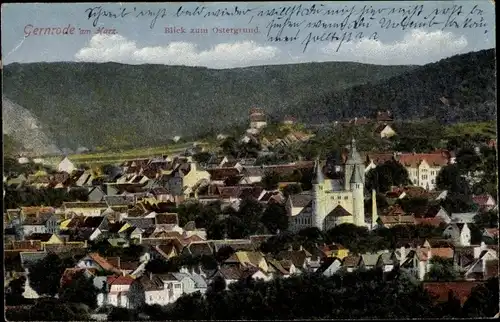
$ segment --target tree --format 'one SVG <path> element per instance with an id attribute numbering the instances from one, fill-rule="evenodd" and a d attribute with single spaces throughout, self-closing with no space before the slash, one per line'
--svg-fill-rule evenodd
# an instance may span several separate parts
<path id="1" fill-rule="evenodd" d="M 5 298 L 6 302 L 6 305 L 10 306 L 21 305 L 27 303 L 27 299 L 24 298 L 23 294 L 25 290 L 25 285 L 26 279 L 23 275 L 19 277 L 10 281 L 6 290 L 6 294 Z"/>
<path id="2" fill-rule="evenodd" d="M 271 172 L 266 172 L 264 176 L 261 181 L 263 186 L 266 190 L 274 190 L 278 188 L 278 185 L 280 181 L 281 180 L 280 175 L 273 171 L 269 171 Z"/>
<path id="3" fill-rule="evenodd" d="M 370 190 L 374 189 L 378 192 L 384 193 L 390 190 L 392 186 L 401 186 L 408 185 L 410 182 L 407 170 L 398 162 L 394 160 L 390 160 L 370 170 L 369 171 L 366 176 L 366 181 L 365 186 Z"/>
<path id="4" fill-rule="evenodd" d="M 432 265 L 425 277 L 426 280 L 435 281 L 452 281 L 456 280 L 459 276 L 459 272 L 455 269 L 454 264 L 452 259 L 443 258 L 439 257 L 433 257 L 430 262 Z"/>
<path id="5" fill-rule="evenodd" d="M 274 203 L 270 203 L 266 208 L 261 217 L 261 221 L 265 226 L 270 233 L 274 234 L 278 231 L 285 231 L 288 227 L 288 217 L 287 212 L 284 206 L 280 204 Z"/>
<path id="6" fill-rule="evenodd" d="M 484 317 L 490 318 L 499 312 L 499 282 L 498 277 L 492 277 L 486 281 L 486 283 L 476 286 L 472 291 L 469 297 L 463 306 L 463 317 L 475 318 Z"/>
<path id="7" fill-rule="evenodd" d="M 136 311 L 134 310 L 129 309 L 120 307 L 113 307 L 110 313 L 108 314 L 107 319 L 109 321 L 137 321 L 138 319 L 138 315 Z"/>
<path id="8" fill-rule="evenodd" d="M 62 289 L 59 292 L 59 298 L 65 301 L 75 303 L 83 303 L 94 310 L 97 306 L 97 296 L 99 291 L 94 285 L 91 279 L 88 278 L 81 272 L 74 276 L 72 281 Z"/>
<path id="9" fill-rule="evenodd" d="M 302 192 L 302 189 L 300 184 L 288 184 L 283 190 L 283 195 L 287 198 L 292 195 L 297 194 Z"/>
<path id="10" fill-rule="evenodd" d="M 469 185 L 464 176 L 464 174 L 461 169 L 457 164 L 451 164 L 442 168 L 439 172 L 436 178 L 436 185 L 437 189 L 442 190 L 446 190 L 450 192 L 462 194 L 469 194 Z"/>
<path id="11" fill-rule="evenodd" d="M 48 295 L 53 296 L 57 294 L 59 289 L 61 277 L 66 268 L 74 267 L 75 263 L 71 258 L 67 258 L 61 259 L 57 254 L 49 253 L 46 257 L 35 263 L 33 266 L 29 268 L 29 282 L 31 287 L 40 295 Z"/>
<path id="12" fill-rule="evenodd" d="M 192 156 L 193 160 L 201 164 L 207 163 L 212 157 L 212 154 L 208 152 L 201 152 L 194 155 Z"/>
<path id="13" fill-rule="evenodd" d="M 225 155 L 229 155 L 235 157 L 237 157 L 238 153 L 238 144 L 237 140 L 233 137 L 227 137 L 221 144 L 221 146 L 222 150 Z"/>

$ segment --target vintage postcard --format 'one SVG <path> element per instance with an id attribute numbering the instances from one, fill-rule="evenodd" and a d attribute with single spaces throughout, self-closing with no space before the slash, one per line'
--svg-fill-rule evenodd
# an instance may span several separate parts
<path id="1" fill-rule="evenodd" d="M 15 3 L 2 5 L 1 41 L 3 156 L 5 314 L 8 321 L 251 320 L 340 319 L 499 318 L 497 116 L 495 2 L 470 1 L 190 2 L 150 3 Z"/>

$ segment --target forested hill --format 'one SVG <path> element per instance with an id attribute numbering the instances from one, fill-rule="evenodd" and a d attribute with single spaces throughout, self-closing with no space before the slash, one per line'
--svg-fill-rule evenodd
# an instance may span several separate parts
<path id="1" fill-rule="evenodd" d="M 360 116 L 370 116 L 378 110 L 391 110 L 397 119 L 428 118 L 434 118 L 445 123 L 464 121 L 479 121 L 496 119 L 496 83 L 495 50 L 491 49 L 456 56 L 416 68 L 377 84 L 366 84 L 352 87 L 343 91 L 333 90 L 326 94 L 313 97 L 306 97 L 290 109 L 303 120 L 316 123 Z"/>
<path id="2" fill-rule="evenodd" d="M 58 146 L 74 148 L 81 146 L 90 147 L 128 144 L 142 145 L 163 143 L 174 135 L 191 135 L 212 129 L 220 129 L 239 121 L 247 122 L 249 109 L 254 106 L 262 107 L 269 113 L 280 115 L 294 103 L 306 98 L 312 99 L 324 92 L 344 89 L 354 85 L 384 80 L 414 68 L 410 66 L 382 66 L 353 63 L 326 62 L 267 66 L 218 70 L 196 67 L 153 65 L 126 65 L 114 63 L 46 63 L 12 64 L 3 67 L 3 94 L 35 115 L 47 134 L 53 137 Z"/>

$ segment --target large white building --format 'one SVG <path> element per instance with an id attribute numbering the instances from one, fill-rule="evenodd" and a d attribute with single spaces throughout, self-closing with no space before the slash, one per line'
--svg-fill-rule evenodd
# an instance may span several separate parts
<path id="1" fill-rule="evenodd" d="M 313 186 L 313 191 L 309 193 L 303 193 L 299 195 L 293 196 L 287 201 L 287 209 L 290 217 L 289 222 L 290 230 L 295 231 L 309 227 L 316 227 L 322 230 L 327 230 L 337 225 L 344 223 L 352 223 L 359 226 L 366 226 L 364 208 L 364 163 L 355 145 L 354 138 L 351 143 L 350 152 L 345 164 L 341 165 L 334 165 L 334 171 L 328 179 L 324 176 L 322 167 L 319 161 L 317 161 L 316 168 L 316 177 Z"/>

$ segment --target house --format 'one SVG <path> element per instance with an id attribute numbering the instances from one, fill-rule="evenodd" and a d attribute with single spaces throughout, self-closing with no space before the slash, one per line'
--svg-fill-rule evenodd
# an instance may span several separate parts
<path id="1" fill-rule="evenodd" d="M 182 281 L 177 278 L 179 277 L 172 274 L 174 273 L 168 273 L 166 274 L 161 274 L 157 275 L 160 280 L 162 281 L 167 292 L 168 300 L 167 298 L 168 303 L 174 303 L 183 293 L 183 286 Z"/>
<path id="2" fill-rule="evenodd" d="M 335 244 L 333 244 L 328 245 L 324 244 L 316 247 L 320 250 L 321 254 L 322 252 L 323 257 L 331 258 L 335 257 L 341 260 L 349 255 L 349 250 L 340 244 L 333 243 Z"/>
<path id="3" fill-rule="evenodd" d="M 288 260 L 279 260 L 272 258 L 267 258 L 268 267 L 268 271 L 267 271 L 271 276 L 276 277 L 280 277 L 287 278 L 294 274 L 296 274 L 299 272 L 292 262 Z"/>
<path id="4" fill-rule="evenodd" d="M 346 270 L 347 272 L 351 272 L 355 270 L 364 266 L 362 256 L 358 255 L 348 255 L 343 259 L 342 264 L 342 268 Z"/>
<path id="5" fill-rule="evenodd" d="M 100 216 L 86 217 L 80 215 L 72 218 L 69 223 L 66 224 L 66 231 L 76 237 L 77 235 L 80 241 L 88 240 L 93 241 L 102 234 L 108 232 L 109 226 L 109 222 L 106 216 Z"/>
<path id="6" fill-rule="evenodd" d="M 392 127 L 390 125 L 386 124 L 379 124 L 375 129 L 375 134 L 379 135 L 382 138 L 390 138 L 396 135 L 396 133 Z"/>
<path id="7" fill-rule="evenodd" d="M 169 304 L 169 296 L 168 291 L 163 282 L 161 278 L 156 275 L 150 273 L 142 276 L 134 280 L 131 285 L 129 290 L 131 307 L 138 308 L 144 305 L 165 305 Z"/>
<path id="8" fill-rule="evenodd" d="M 89 188 L 88 197 L 88 201 L 90 202 L 99 203 L 103 201 L 106 195 L 106 194 L 101 187 L 97 186 Z"/>
<path id="9" fill-rule="evenodd" d="M 279 252 L 277 257 L 283 259 L 290 260 L 299 271 L 307 271 L 311 262 L 312 254 L 306 250 L 301 246 L 300 246 L 298 250 L 295 250 L 291 247 L 287 250 Z"/>
<path id="10" fill-rule="evenodd" d="M 469 297 L 472 291 L 472 289 L 481 284 L 481 282 L 471 281 L 455 281 L 451 282 L 423 282 L 423 288 L 431 294 L 436 296 L 436 302 L 439 303 L 447 302 L 449 298 L 450 293 L 459 299 L 461 305 L 463 305 Z"/>
<path id="11" fill-rule="evenodd" d="M 58 221 L 57 217 L 52 213 L 42 213 L 42 214 L 26 216 L 18 228 L 18 233 L 22 238 L 30 235 L 34 233 L 50 233 L 48 234 L 58 233 L 59 228 Z"/>
<path id="12" fill-rule="evenodd" d="M 379 253 L 369 253 L 361 254 L 361 256 L 364 268 L 367 269 L 373 269 L 377 267 L 377 264 L 379 264 L 379 258 L 382 254 L 382 252 L 377 252 Z"/>
<path id="13" fill-rule="evenodd" d="M 403 254 L 400 258 L 400 267 L 404 270 L 408 271 L 412 275 L 422 281 L 427 273 L 429 272 L 430 266 L 429 262 L 430 258 L 430 253 L 429 249 L 418 246 L 413 249 L 408 249 L 407 254 Z"/>
<path id="14" fill-rule="evenodd" d="M 260 269 L 256 267 L 252 266 L 242 266 L 235 264 L 225 264 L 220 266 L 216 273 L 211 277 L 212 279 L 216 277 L 221 277 L 225 280 L 227 288 L 231 284 L 236 282 L 241 279 L 250 278 L 257 280 L 261 280 L 268 281 L 273 277 L 269 274 L 265 273 Z"/>
<path id="15" fill-rule="evenodd" d="M 486 211 L 492 210 L 496 207 L 496 203 L 494 198 L 489 194 L 484 194 L 482 195 L 477 195 L 472 197 L 474 204 L 479 207 L 477 208 L 483 209 Z"/>
<path id="16" fill-rule="evenodd" d="M 173 196 L 183 196 L 187 197 L 194 196 L 194 191 L 191 190 L 202 180 L 210 180 L 210 174 L 206 170 L 198 168 L 196 162 L 184 163 L 179 165 L 170 175 L 167 184 L 169 184 L 167 188 Z"/>
<path id="17" fill-rule="evenodd" d="M 377 114 L 375 118 L 376 122 L 389 123 L 393 122 L 393 118 L 390 111 L 386 110 L 388 111 L 378 111 Z"/>
<path id="18" fill-rule="evenodd" d="M 395 254 L 392 252 L 386 252 L 381 254 L 380 255 L 376 263 L 376 267 L 381 267 L 384 272 L 388 272 L 393 270 L 395 266 L 399 266 L 399 263 L 397 259 Z"/>
<path id="19" fill-rule="evenodd" d="M 487 239 L 492 240 L 498 239 L 499 235 L 499 228 L 485 228 L 484 227 L 482 236 Z"/>
<path id="20" fill-rule="evenodd" d="M 77 169 L 75 165 L 71 162 L 67 156 L 58 164 L 57 169 L 60 172 L 65 172 L 69 174 L 70 174 Z"/>
<path id="21" fill-rule="evenodd" d="M 412 184 L 429 190 L 434 190 L 436 183 L 436 179 L 438 174 L 442 168 L 449 164 L 449 156 L 443 152 L 437 152 L 433 153 L 424 154 L 420 153 L 406 153 L 397 155 L 395 159 L 407 169 Z"/>
<path id="22" fill-rule="evenodd" d="M 289 196 L 286 202 L 285 206 L 289 219 L 289 231 L 299 231 L 300 229 L 310 227 L 312 224 L 311 219 L 313 199 L 312 193 L 310 191 L 306 191 L 301 193 Z"/>
<path id="23" fill-rule="evenodd" d="M 250 111 L 250 117 L 249 115 L 250 123 L 250 129 L 260 129 L 266 126 L 267 124 L 266 116 L 263 110 L 264 109 L 256 108 L 252 108 Z"/>
<path id="24" fill-rule="evenodd" d="M 451 222 L 454 223 L 465 223 L 469 224 L 474 223 L 474 217 L 478 214 L 475 212 L 470 212 L 468 213 L 452 213 L 451 216 Z"/>
<path id="25" fill-rule="evenodd" d="M 64 213 L 68 215 L 72 213 L 77 215 L 90 216 L 100 216 L 102 212 L 106 210 L 109 206 L 104 202 L 63 202 L 62 208 Z"/>
<path id="26" fill-rule="evenodd" d="M 471 280 L 485 279 L 492 273 L 487 269 L 491 269 L 491 262 L 495 260 L 498 264 L 498 254 L 494 250 L 490 249 L 484 249 L 479 255 L 470 265 L 465 267 L 465 271 L 464 275 L 466 279 Z"/>
<path id="27" fill-rule="evenodd" d="M 455 245 L 462 246 L 470 246 L 471 242 L 471 232 L 467 224 L 468 223 L 452 223 L 447 225 L 443 232 L 444 237 L 452 239 Z"/>
<path id="28" fill-rule="evenodd" d="M 342 266 L 342 260 L 336 257 L 328 257 L 324 259 L 324 260 L 320 265 L 320 266 L 316 271 L 316 273 L 319 273 L 324 275 L 325 276 L 330 277 L 334 275 Z"/>
<path id="29" fill-rule="evenodd" d="M 412 225 L 416 224 L 414 215 L 404 215 L 402 216 L 379 216 L 377 223 L 379 227 L 383 227 L 388 228 L 393 227 L 399 225 Z"/>
<path id="30" fill-rule="evenodd" d="M 97 303 L 99 307 L 107 305 L 118 307 L 129 308 L 133 308 L 135 303 L 131 303 L 130 300 L 131 295 L 129 291 L 131 286 L 134 281 L 133 277 L 127 276 L 123 276 L 108 276 L 105 283 L 105 289 L 98 293 L 97 298 Z"/>
<path id="31" fill-rule="evenodd" d="M 114 273 L 118 275 L 123 275 L 119 268 L 115 267 L 104 258 L 99 255 L 100 254 L 94 253 L 90 253 L 81 259 L 76 265 L 76 267 L 81 268 L 94 268 L 100 271 Z"/>

